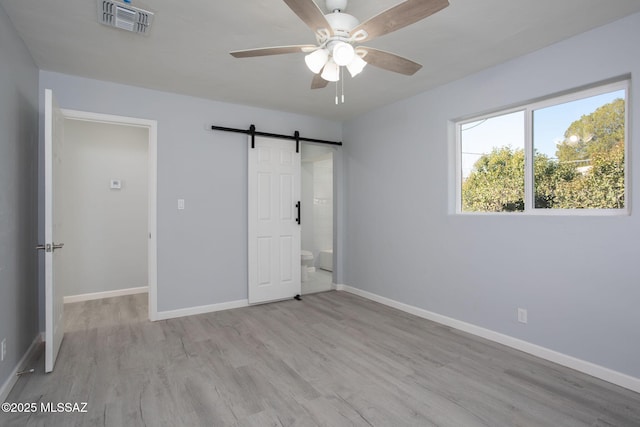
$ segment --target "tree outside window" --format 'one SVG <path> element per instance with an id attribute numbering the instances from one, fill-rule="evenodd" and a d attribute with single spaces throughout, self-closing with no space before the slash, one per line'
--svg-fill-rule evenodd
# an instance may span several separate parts
<path id="1" fill-rule="evenodd" d="M 626 81 L 612 88 L 607 86 L 594 96 L 590 90 L 585 96 L 574 94 L 571 100 L 552 100 L 526 106 L 522 110 L 458 124 L 460 188 L 460 212 L 515 212 L 553 210 L 620 210 L 625 208 L 625 133 Z M 528 152 L 532 162 L 527 162 Z M 528 194 L 527 186 L 532 189 Z"/>

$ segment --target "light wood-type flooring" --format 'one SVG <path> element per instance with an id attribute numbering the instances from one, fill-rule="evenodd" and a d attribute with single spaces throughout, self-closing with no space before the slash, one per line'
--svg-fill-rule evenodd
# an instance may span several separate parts
<path id="1" fill-rule="evenodd" d="M 343 292 L 334 291 L 305 296 L 302 301 L 288 301 L 149 323 L 145 294 L 66 305 L 67 330 L 54 373 L 43 374 L 43 357 L 33 362 L 36 372 L 19 380 L 9 397 L 8 402 L 64 403 L 87 402 L 87 413 L 0 414 L 0 426 L 172 426 L 491 426 L 567 426 L 640 426 L 640 395 L 624 389 L 502 346 Z"/>

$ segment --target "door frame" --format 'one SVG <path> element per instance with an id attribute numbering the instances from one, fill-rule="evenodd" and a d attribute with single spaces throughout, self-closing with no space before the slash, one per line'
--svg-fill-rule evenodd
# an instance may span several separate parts
<path id="1" fill-rule="evenodd" d="M 67 109 L 61 109 L 65 119 L 99 123 L 111 124 L 146 128 L 148 132 L 148 148 L 147 152 L 148 160 L 148 231 L 149 235 L 147 247 L 148 263 L 148 316 L 151 321 L 158 320 L 157 299 L 157 120 L 152 120 L 83 111 Z"/>

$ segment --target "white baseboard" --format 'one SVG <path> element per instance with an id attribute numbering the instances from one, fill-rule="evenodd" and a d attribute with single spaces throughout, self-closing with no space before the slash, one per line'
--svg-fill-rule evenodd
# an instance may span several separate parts
<path id="1" fill-rule="evenodd" d="M 140 287 L 108 291 L 67 296 L 64 297 L 64 303 L 72 303 L 93 300 L 137 294 L 144 293 L 148 293 L 148 286 L 143 286 L 145 287 Z"/>
<path id="2" fill-rule="evenodd" d="M 159 311 L 157 314 L 156 320 L 163 320 L 187 316 L 202 314 L 238 308 L 247 307 L 248 305 L 248 299 L 240 300 L 214 304 L 167 311 Z"/>
<path id="3" fill-rule="evenodd" d="M 5 401 L 13 387 L 19 378 L 17 375 L 17 373 L 24 369 L 27 362 L 29 362 L 34 355 L 42 341 L 42 336 L 39 332 L 32 343 L 23 356 L 12 371 L 7 379 L 4 383 L 0 388 L 0 402 L 5 402 Z"/>
<path id="4" fill-rule="evenodd" d="M 337 285 L 336 288 L 400 310 L 486 339 L 490 340 L 575 370 L 617 385 L 636 392 L 640 393 L 640 379 L 620 372 L 537 345 L 475 325 L 435 313 L 352 287 L 345 285 Z"/>

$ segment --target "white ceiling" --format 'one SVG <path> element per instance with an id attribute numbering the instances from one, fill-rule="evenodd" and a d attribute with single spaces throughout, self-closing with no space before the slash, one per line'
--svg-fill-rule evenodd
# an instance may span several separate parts
<path id="1" fill-rule="evenodd" d="M 157 0 L 133 1 L 132 5 L 155 12 L 154 23 L 149 35 L 142 36 L 98 24 L 95 0 L 0 0 L 3 7 L 41 69 L 229 102 L 307 114 L 337 120 L 343 120 L 446 83 L 636 12 L 640 12 L 640 0 L 451 0 L 448 8 L 418 23 L 364 44 L 398 54 L 425 65 L 418 73 L 410 77 L 389 72 L 369 66 L 356 78 L 347 77 L 344 82 L 346 104 L 334 105 L 335 84 L 319 90 L 309 90 L 312 74 L 305 66 L 303 54 L 237 59 L 229 55 L 228 51 L 270 46 L 315 43 L 314 33 L 280 0 Z M 400 0 L 351 0 L 347 11 L 362 21 L 396 4 Z M 315 1 L 324 9 L 324 0 Z"/>

